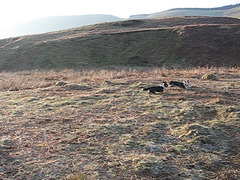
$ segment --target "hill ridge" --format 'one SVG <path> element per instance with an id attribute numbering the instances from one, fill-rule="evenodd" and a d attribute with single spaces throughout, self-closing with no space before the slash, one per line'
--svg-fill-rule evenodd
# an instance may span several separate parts
<path id="1" fill-rule="evenodd" d="M 239 50 L 240 45 L 238 41 L 240 34 L 240 20 L 232 18 L 206 17 L 176 17 L 171 18 L 119 21 L 99 24 L 50 33 L 0 40 L 0 71 L 10 70 L 14 71 L 34 69 L 63 68 L 101 67 L 108 66 L 159 66 L 184 68 L 195 66 L 235 66 L 240 64 Z"/>
<path id="2" fill-rule="evenodd" d="M 228 10 L 233 8 L 240 7 L 240 3 L 238 3 L 234 5 L 228 5 L 219 7 L 211 8 L 173 8 L 166 11 L 179 10 Z"/>

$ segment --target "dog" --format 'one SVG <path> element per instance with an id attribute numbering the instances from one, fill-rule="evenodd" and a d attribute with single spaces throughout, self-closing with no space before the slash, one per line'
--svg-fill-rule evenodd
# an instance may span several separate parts
<path id="1" fill-rule="evenodd" d="M 180 88 L 186 89 L 190 87 L 190 81 L 189 80 L 185 80 L 182 82 L 174 81 L 170 81 L 169 85 L 172 87 L 176 86 Z"/>
<path id="2" fill-rule="evenodd" d="M 166 89 L 168 86 L 168 85 L 166 81 L 164 81 L 163 84 L 162 84 L 159 86 L 154 86 L 146 88 L 143 88 L 143 91 L 149 91 L 149 93 L 157 94 L 155 93 L 158 92 L 163 92 L 165 88 Z"/>
<path id="3" fill-rule="evenodd" d="M 184 80 L 183 82 L 186 90 L 187 89 L 190 87 L 191 87 L 190 82 L 189 80 L 188 80 Z"/>

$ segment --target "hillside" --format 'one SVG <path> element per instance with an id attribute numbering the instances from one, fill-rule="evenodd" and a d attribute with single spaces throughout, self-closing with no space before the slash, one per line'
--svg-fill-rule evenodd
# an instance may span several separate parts
<path id="1" fill-rule="evenodd" d="M 183 16 L 202 16 L 221 17 L 229 17 L 240 18 L 240 4 L 235 4 L 237 5 L 230 5 L 221 7 L 213 8 L 177 8 L 171 9 L 164 11 L 151 14 L 139 15 L 133 15 L 129 17 L 133 19 L 146 18 L 157 18 L 164 17 Z"/>
<path id="2" fill-rule="evenodd" d="M 69 68 L 111 66 L 115 65 L 124 66 L 152 66 L 179 67 L 208 66 L 235 66 L 240 64 L 240 41 L 239 43 L 240 35 L 240 20 L 232 18 L 204 17 L 178 17 L 173 18 L 154 19 L 144 20 L 135 20 L 123 21 L 99 24 L 63 31 L 49 33 L 38 35 L 20 37 L 0 40 L 0 71 L 9 70 L 15 71 L 22 70 L 60 68 Z"/>
<path id="3" fill-rule="evenodd" d="M 21 36 L 25 35 L 38 34 L 49 32 L 62 30 L 79 27 L 86 25 L 88 25 L 107 22 L 115 21 L 119 21 L 122 19 L 120 18 L 112 15 L 96 14 L 92 14 L 88 15 L 84 15 L 66 16 L 46 17 L 47 18 L 38 19 L 26 22 L 15 26 L 8 31 L 6 36 L 11 37 Z"/>

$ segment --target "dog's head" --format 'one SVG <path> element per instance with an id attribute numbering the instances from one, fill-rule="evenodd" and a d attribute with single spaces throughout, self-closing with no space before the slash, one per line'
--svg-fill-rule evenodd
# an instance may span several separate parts
<path id="1" fill-rule="evenodd" d="M 190 81 L 188 80 L 184 80 L 183 82 L 185 87 L 190 87 Z"/>
<path id="2" fill-rule="evenodd" d="M 163 83 L 162 86 L 164 87 L 168 87 L 168 85 L 166 81 L 161 82 Z"/>

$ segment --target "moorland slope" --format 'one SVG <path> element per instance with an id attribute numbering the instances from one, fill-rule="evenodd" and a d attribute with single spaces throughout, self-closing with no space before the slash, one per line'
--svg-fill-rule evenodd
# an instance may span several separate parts
<path id="1" fill-rule="evenodd" d="M 201 180 L 220 179 L 238 180 L 240 176 L 240 156 L 239 152 L 240 142 L 240 130 L 239 126 L 240 112 L 240 68 L 196 68 L 185 70 L 149 68 L 127 68 L 125 69 L 99 70 L 32 71 L 16 72 L 0 72 L 0 179 L 64 179 L 68 180 L 99 179 L 107 179 L 126 180 L 130 179 L 147 180 L 172 179 L 180 180 L 191 179 Z M 172 80 L 180 81 L 188 77 L 192 86 L 187 90 L 171 87 L 162 93 L 156 95 L 141 91 L 143 87 L 159 84 L 164 80 L 168 82 Z M 214 74 L 219 80 L 207 80 L 200 78 L 206 73 Z"/>
<path id="2" fill-rule="evenodd" d="M 113 66 L 138 66 L 179 67 L 208 66 L 238 66 L 240 63 L 240 32 L 240 19 L 217 17 L 175 17 L 172 18 L 136 20 L 120 21 L 93 25 L 67 30 L 37 35 L 19 37 L 0 40 L 0 70 L 3 71 L 9 70 L 13 71 L 37 69 L 62 68 L 94 67 Z"/>

